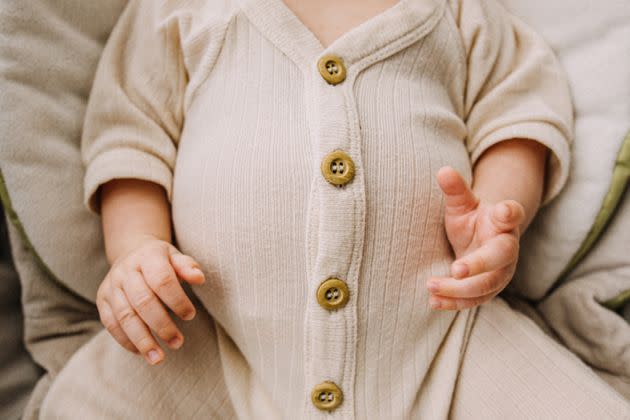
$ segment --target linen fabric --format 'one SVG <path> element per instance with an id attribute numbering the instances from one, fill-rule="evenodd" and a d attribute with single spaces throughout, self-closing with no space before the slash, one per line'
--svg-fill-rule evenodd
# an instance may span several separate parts
<path id="1" fill-rule="evenodd" d="M 94 303 L 96 291 L 108 268 L 103 248 L 100 220 L 82 207 L 82 179 L 84 174 L 79 147 L 81 128 L 88 96 L 98 58 L 113 26 L 126 4 L 126 0 L 93 1 L 77 0 L 8 0 L 0 3 L 0 197 L 10 219 L 9 233 L 15 268 L 19 275 L 23 316 L 22 341 L 33 359 L 45 372 L 33 390 L 24 411 L 15 414 L 26 420 L 39 419 L 39 408 L 51 382 L 73 353 L 102 328 Z M 18 404 L 17 397 L 6 390 L 0 398 L 10 398 Z M 22 373 L 21 379 L 31 384 L 28 373 Z M 17 361 L 11 368 L 17 371 L 20 366 Z"/>
<path id="2" fill-rule="evenodd" d="M 51 281 L 69 289 L 70 293 L 93 303 L 99 283 L 109 269 L 103 248 L 100 221 L 81 206 L 83 191 L 80 181 L 84 174 L 79 147 L 81 130 L 87 99 L 99 56 L 113 26 L 126 4 L 126 0 L 112 0 L 105 2 L 80 0 L 48 1 L 32 0 L 10 0 L 0 3 L 0 132 L 2 136 L 0 151 L 1 187 L 6 187 L 7 196 L 0 194 L 8 214 L 13 213 L 26 242 L 43 264 Z M 40 278 L 22 278 L 25 290 L 38 289 Z"/>
<path id="3" fill-rule="evenodd" d="M 319 418 L 328 415 L 313 406 L 309 393 L 319 383 L 332 380 L 342 389 L 344 402 L 333 414 L 341 418 L 447 416 L 467 340 L 474 324 L 476 309 L 456 313 L 430 311 L 424 284 L 430 275 L 445 275 L 453 258 L 443 230 L 443 200 L 434 179 L 437 168 L 449 164 L 471 179 L 471 164 L 489 147 L 508 138 L 529 138 L 544 143 L 552 150 L 544 203 L 555 197 L 567 179 L 572 113 L 566 80 L 554 56 L 540 37 L 494 2 L 403 1 L 352 30 L 325 49 L 280 0 L 212 3 L 201 1 L 162 3 L 131 0 L 103 53 L 88 106 L 83 139 L 86 203 L 97 212 L 99 185 L 116 178 L 140 178 L 163 186 L 172 202 L 174 227 L 178 245 L 201 264 L 209 282 L 193 291 L 225 334 L 218 334 L 218 349 L 232 406 L 239 418 Z M 357 170 L 352 181 L 340 188 L 328 184 L 320 172 L 320 161 L 337 148 L 350 154 Z M 318 286 L 329 277 L 345 280 L 351 299 L 341 310 L 327 311 L 314 299 Z M 339 84 L 331 87 L 318 71 L 318 58 L 330 54 L 340 57 L 348 76 Z"/>
<path id="4" fill-rule="evenodd" d="M 22 283 L 21 298 L 24 328 L 19 338 L 28 351 L 31 358 L 43 371 L 36 369 L 34 363 L 31 367 L 37 375 L 34 379 L 39 379 L 36 384 L 34 380 L 29 383 L 33 387 L 23 412 L 17 414 L 23 420 L 39 419 L 39 409 L 52 381 L 77 349 L 103 328 L 94 305 L 83 300 L 55 281 L 42 267 L 34 257 L 32 251 L 14 225 L 9 224 L 10 246 L 17 273 Z M 29 376 L 24 371 L 20 375 L 23 381 Z M 17 368 L 17 364 L 12 367 Z"/>

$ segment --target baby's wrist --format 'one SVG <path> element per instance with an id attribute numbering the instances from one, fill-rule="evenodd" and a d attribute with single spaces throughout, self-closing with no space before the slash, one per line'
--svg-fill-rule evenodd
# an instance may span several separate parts
<path id="1" fill-rule="evenodd" d="M 163 242 L 170 243 L 167 238 L 161 238 L 152 234 L 142 233 L 133 234 L 125 235 L 125 239 L 117 243 L 116 249 L 112 250 L 111 255 L 108 255 L 108 260 L 112 266 L 122 259 L 137 251 L 143 247 L 155 242 Z"/>

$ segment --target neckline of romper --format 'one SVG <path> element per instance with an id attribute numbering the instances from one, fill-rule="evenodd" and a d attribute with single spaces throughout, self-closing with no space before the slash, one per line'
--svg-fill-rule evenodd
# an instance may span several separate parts
<path id="1" fill-rule="evenodd" d="M 446 0 L 401 0 L 396 4 L 346 32 L 325 48 L 313 33 L 282 0 L 241 0 L 244 12 L 255 27 L 303 71 L 308 72 L 319 58 L 329 54 L 342 57 L 350 78 L 371 63 L 384 59 L 417 41 L 432 30 L 440 19 L 446 6 Z"/>

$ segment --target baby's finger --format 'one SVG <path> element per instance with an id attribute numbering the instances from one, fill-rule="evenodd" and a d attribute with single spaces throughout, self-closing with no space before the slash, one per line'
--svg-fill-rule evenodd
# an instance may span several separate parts
<path id="1" fill-rule="evenodd" d="M 438 171 L 437 178 L 438 183 L 444 194 L 445 200 L 445 210 L 447 214 L 454 215 L 464 215 L 477 208 L 479 204 L 479 200 L 459 173 L 455 169 L 448 167 L 443 167 Z"/>
<path id="2" fill-rule="evenodd" d="M 164 357 L 164 353 L 154 338 L 146 325 L 135 312 L 128 301 L 123 291 L 118 288 L 113 288 L 111 300 L 111 306 L 115 317 L 129 339 L 150 364 L 156 364 L 162 361 Z"/>
<path id="3" fill-rule="evenodd" d="M 464 299 L 466 298 L 448 298 L 437 296 L 431 296 L 429 300 L 429 304 L 433 310 L 462 310 L 474 307 L 480 305 L 489 301 L 496 296 L 500 292 L 494 292 L 486 296 Z"/>
<path id="4" fill-rule="evenodd" d="M 192 257 L 182 254 L 174 247 L 172 247 L 170 255 L 170 261 L 178 277 L 183 280 L 191 284 L 199 285 L 205 283 L 205 277 L 198 264 Z"/>
<path id="5" fill-rule="evenodd" d="M 523 206 L 519 203 L 513 200 L 506 200 L 496 204 L 493 209 L 492 214 L 492 222 L 499 232 L 510 232 L 517 228 L 525 219 L 525 212 Z"/>
<path id="6" fill-rule="evenodd" d="M 137 349 L 131 342 L 116 319 L 110 306 L 105 300 L 98 299 L 97 302 L 97 306 L 102 324 L 104 325 L 112 337 L 123 347 L 129 351 L 136 354 L 139 353 Z"/>
<path id="7" fill-rule="evenodd" d="M 517 261 L 519 249 L 519 242 L 515 235 L 507 233 L 503 233 L 491 239 L 483 245 L 474 251 L 453 262 L 451 269 L 452 276 L 459 279 L 497 270 L 514 263 Z"/>
<path id="8" fill-rule="evenodd" d="M 446 277 L 435 277 L 430 279 L 427 283 L 427 288 L 432 294 L 444 297 L 457 298 L 474 298 L 483 296 L 500 291 L 508 284 L 512 274 L 512 266 L 494 271 L 463 279 L 457 279 Z"/>
<path id="9" fill-rule="evenodd" d="M 144 279 L 149 286 L 162 301 L 167 306 L 179 317 L 184 320 L 190 320 L 194 318 L 195 314 L 195 308 L 183 289 L 170 262 L 168 255 L 164 255 L 165 258 L 152 259 L 141 264 L 141 271 Z"/>
<path id="10" fill-rule="evenodd" d="M 167 343 L 170 348 L 177 349 L 183 344 L 183 336 L 157 297 L 145 282 L 140 272 L 133 270 L 128 275 L 127 281 L 123 285 L 123 289 L 128 299 L 135 311 L 148 326 L 159 338 Z"/>

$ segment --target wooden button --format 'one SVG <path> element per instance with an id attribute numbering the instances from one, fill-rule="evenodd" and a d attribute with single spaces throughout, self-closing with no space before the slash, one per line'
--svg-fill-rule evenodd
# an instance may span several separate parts
<path id="1" fill-rule="evenodd" d="M 343 402 L 343 394 L 339 387 L 334 383 L 330 381 L 326 381 L 314 387 L 311 396 L 312 402 L 316 408 L 327 411 L 331 411 L 337 408 Z"/>
<path id="2" fill-rule="evenodd" d="M 325 179 L 330 183 L 337 186 L 342 186 L 349 182 L 353 179 L 355 172 L 355 168 L 354 163 L 348 154 L 340 150 L 336 150 L 326 155 L 321 164 L 321 171 Z"/>
<path id="3" fill-rule="evenodd" d="M 344 65 L 342 60 L 338 56 L 332 55 L 324 55 L 318 62 L 318 69 L 321 75 L 325 81 L 332 85 L 336 85 L 344 81 L 346 77 L 346 69 Z"/>
<path id="4" fill-rule="evenodd" d="M 336 278 L 329 278 L 320 285 L 317 291 L 317 300 L 320 305 L 321 306 L 326 309 L 331 310 L 339 309 L 345 306 L 349 298 L 349 293 L 347 285 L 344 281 Z"/>

